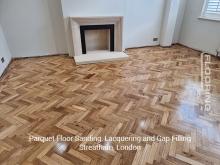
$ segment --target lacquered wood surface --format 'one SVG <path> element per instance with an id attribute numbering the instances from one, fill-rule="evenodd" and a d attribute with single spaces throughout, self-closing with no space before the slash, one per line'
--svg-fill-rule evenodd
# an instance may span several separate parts
<path id="1" fill-rule="evenodd" d="M 0 81 L 0 164 L 16 165 L 45 164 L 54 165 L 58 164 L 67 165 L 71 164 L 114 165 L 127 165 L 158 164 L 175 165 L 195 164 L 220 165 L 220 60 L 213 57 L 211 65 L 212 71 L 212 88 L 211 92 L 212 112 L 208 114 L 200 109 L 204 100 L 201 95 L 201 66 L 200 53 L 179 45 L 175 45 L 170 48 L 152 47 L 133 49 L 126 50 L 129 56 L 128 60 L 76 66 L 71 58 L 62 55 L 58 56 L 22 59 L 13 61 L 8 71 Z M 139 136 L 143 137 L 157 135 L 168 137 L 175 135 L 191 136 L 193 142 L 151 142 L 141 143 L 141 149 L 137 151 L 79 151 L 79 145 L 86 142 L 28 142 L 29 135 L 38 136 L 52 136 L 59 135 L 72 136 L 76 135 L 83 136 L 116 136 L 120 137 L 124 136 L 131 137 Z M 116 145 L 107 143 L 103 142 L 103 145 Z M 136 144 L 136 142 L 130 142 L 129 144 Z"/>

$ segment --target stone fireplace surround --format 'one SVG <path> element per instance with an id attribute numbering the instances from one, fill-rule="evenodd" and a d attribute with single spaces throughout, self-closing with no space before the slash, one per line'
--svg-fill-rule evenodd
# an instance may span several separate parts
<path id="1" fill-rule="evenodd" d="M 120 60 L 129 57 L 122 51 L 124 51 L 123 42 L 123 17 L 121 16 L 107 16 L 101 17 L 103 16 L 100 16 L 96 17 L 70 17 L 71 24 L 71 28 L 73 43 L 74 57 L 76 64 L 83 64 L 100 62 L 116 60 Z M 103 51 L 94 51 L 88 52 L 85 54 L 82 53 L 82 47 L 80 30 L 80 26 L 97 25 L 105 25 L 108 24 L 114 24 L 114 51 L 107 51 L 109 50 Z"/>

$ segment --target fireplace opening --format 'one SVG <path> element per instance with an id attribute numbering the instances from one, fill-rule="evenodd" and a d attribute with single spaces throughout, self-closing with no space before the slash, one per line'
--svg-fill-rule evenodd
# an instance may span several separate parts
<path id="1" fill-rule="evenodd" d="M 115 42 L 114 35 L 114 24 L 109 24 L 105 25 L 86 25 L 80 26 L 81 41 L 82 49 L 82 54 L 86 54 L 88 50 L 95 50 L 97 49 L 102 50 L 106 50 L 114 51 L 115 48 L 114 47 Z"/>
<path id="2" fill-rule="evenodd" d="M 106 29 L 102 29 L 104 30 L 86 30 L 85 33 L 85 38 L 86 48 L 87 52 L 101 50 L 110 50 L 110 34 L 109 36 L 110 30 Z"/>

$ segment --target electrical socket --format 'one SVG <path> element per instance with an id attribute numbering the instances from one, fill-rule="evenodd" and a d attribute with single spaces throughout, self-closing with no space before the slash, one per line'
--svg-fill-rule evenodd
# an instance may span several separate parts
<path id="1" fill-rule="evenodd" d="M 158 38 L 153 38 L 154 43 L 155 42 L 158 41 Z"/>
<path id="2" fill-rule="evenodd" d="M 5 61 L 4 57 L 2 57 L 1 60 L 2 63 L 6 62 Z"/>

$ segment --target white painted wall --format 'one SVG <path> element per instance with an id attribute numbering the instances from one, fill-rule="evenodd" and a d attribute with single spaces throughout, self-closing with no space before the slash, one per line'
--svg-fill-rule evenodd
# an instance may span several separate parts
<path id="1" fill-rule="evenodd" d="M 11 60 L 11 54 L 8 47 L 3 31 L 1 26 L 0 24 L 0 61 L 2 57 L 4 57 L 5 61 L 3 64 L 1 61 L 0 62 L 0 77 L 10 62 Z"/>
<path id="2" fill-rule="evenodd" d="M 218 21 L 213 21 L 198 19 L 201 13 L 204 1 L 205 0 L 188 0 L 187 2 L 186 9 L 182 25 L 182 29 L 180 34 L 180 38 L 179 42 L 182 44 L 195 49 L 208 52 L 212 54 L 216 54 L 216 49 L 220 47 L 220 22 Z"/>
<path id="3" fill-rule="evenodd" d="M 153 45 L 158 45 L 160 41 L 153 42 L 153 38 L 160 38 L 160 31 L 162 19 L 163 11 L 164 0 L 121 0 L 81 0 L 83 1 L 75 0 L 61 0 L 62 4 L 63 13 L 65 21 L 65 25 L 67 33 L 66 37 L 69 44 L 69 51 L 72 52 L 71 47 L 72 40 L 71 39 L 70 25 L 69 24 L 68 17 L 73 16 L 101 16 L 106 15 L 111 16 L 111 15 L 115 16 L 119 15 L 124 16 L 124 44 L 125 48 L 146 46 Z"/>
<path id="4" fill-rule="evenodd" d="M 44 55 L 66 53 L 67 51 L 64 34 L 64 29 L 62 15 L 61 5 L 59 0 L 5 0 L 0 0 L 0 22 L 5 33 L 6 38 L 13 57 L 22 57 L 39 56 Z"/>
<path id="5" fill-rule="evenodd" d="M 187 0 L 180 0 L 179 5 L 178 13 L 177 18 L 175 29 L 174 33 L 173 42 L 174 43 L 178 43 L 180 37 L 181 27 L 182 29 L 182 24 L 183 20 L 186 7 L 186 4 Z"/>
<path id="6" fill-rule="evenodd" d="M 165 11 L 164 9 L 163 23 L 161 29 L 161 36 L 160 45 L 163 46 L 171 46 L 173 42 L 174 35 L 177 22 L 178 13 L 179 13 L 180 0 L 166 0 Z"/>
<path id="7" fill-rule="evenodd" d="M 113 15 L 124 15 L 125 4 L 125 0 L 61 0 L 62 4 L 63 13 L 64 17 L 73 16 L 94 16 Z"/>
<path id="8" fill-rule="evenodd" d="M 160 40 L 160 29 L 162 24 L 163 12 L 165 0 L 99 0 L 27 0 L 21 0 L 17 1 L 13 0 L 0 0 L 0 22 L 4 31 L 5 37 L 9 46 L 11 53 L 13 57 L 23 57 L 38 56 L 50 54 L 68 53 L 64 30 L 68 31 L 69 22 L 68 24 L 67 17 L 72 16 L 123 15 L 125 18 L 124 35 L 125 37 L 124 44 L 126 48 L 152 45 L 156 45 L 160 42 L 153 42 L 153 38 L 157 36 Z M 220 22 L 210 21 L 198 19 L 200 15 L 204 0 L 180 0 L 179 12 L 177 18 L 176 27 L 174 32 L 173 43 L 179 42 L 184 45 L 197 49 L 210 52 L 214 54 L 216 48 L 220 47 L 220 40 L 218 34 L 220 34 Z M 65 30 L 63 25 L 63 16 L 65 20 Z M 71 37 L 71 33 L 67 33 L 67 38 Z M 187 1 L 185 15 L 184 13 L 186 1 Z"/>
<path id="9" fill-rule="evenodd" d="M 133 47 L 149 46 L 153 45 L 157 45 L 159 44 L 159 40 L 155 42 L 154 43 L 153 38 L 160 38 L 160 32 L 162 20 L 163 11 L 164 7 L 164 0 L 127 0 L 126 8 L 125 21 L 125 44 L 124 44 L 126 48 Z"/>

